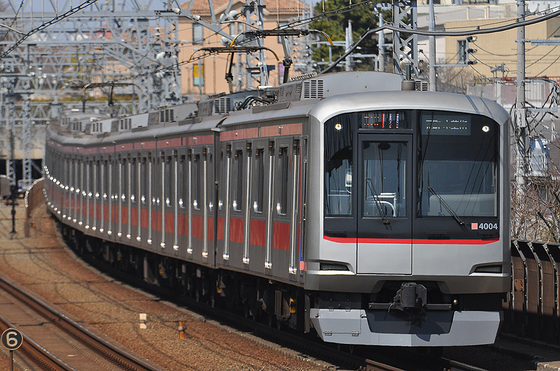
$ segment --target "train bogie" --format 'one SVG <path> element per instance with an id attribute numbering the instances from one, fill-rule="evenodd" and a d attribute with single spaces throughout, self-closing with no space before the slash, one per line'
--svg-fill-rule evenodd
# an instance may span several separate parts
<path id="1" fill-rule="evenodd" d="M 47 191 L 51 209 L 62 221 L 82 233 L 109 242 L 108 251 L 125 245 L 131 261 L 141 261 L 145 279 L 176 284 L 194 295 L 243 307 L 247 314 L 308 331 L 312 327 L 326 341 L 338 343 L 401 346 L 436 346 L 492 343 L 499 325 L 501 300 L 510 281 L 509 252 L 508 116 L 501 107 L 485 99 L 423 92 L 399 92 L 400 78 L 387 74 L 353 73 L 315 78 L 270 89 L 256 97 L 247 92 L 199 103 L 197 116 L 190 105 L 119 119 L 119 130 L 103 135 L 67 135 L 67 127 L 52 128 L 47 146 Z M 252 102 L 266 103 L 245 109 Z"/>

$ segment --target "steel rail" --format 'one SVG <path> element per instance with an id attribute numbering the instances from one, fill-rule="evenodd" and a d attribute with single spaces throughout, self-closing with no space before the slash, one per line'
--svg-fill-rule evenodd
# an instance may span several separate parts
<path id="1" fill-rule="evenodd" d="M 134 371 L 161 371 L 161 369 L 114 345 L 102 338 L 46 303 L 20 287 L 11 282 L 0 274 L 0 289 L 5 291 L 42 316 L 46 318 L 53 324 L 107 360 L 124 369 Z M 72 370 L 74 369 L 66 365 L 69 368 L 60 368 L 63 366 L 53 366 L 52 370 Z M 24 345 L 33 343 L 29 339 L 24 337 Z M 37 350 L 30 350 L 30 352 L 37 352 Z"/>
<path id="2" fill-rule="evenodd" d="M 25 356 L 27 358 L 37 365 L 41 367 L 42 370 L 51 371 L 74 371 L 75 369 L 65 363 L 27 336 L 23 332 L 23 342 L 18 351 L 21 351 Z M 0 333 L 10 328 L 16 327 L 0 314 Z"/>

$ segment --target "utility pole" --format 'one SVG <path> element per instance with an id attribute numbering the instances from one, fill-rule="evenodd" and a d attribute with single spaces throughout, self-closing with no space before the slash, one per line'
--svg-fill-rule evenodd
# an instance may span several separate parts
<path id="1" fill-rule="evenodd" d="M 345 51 L 345 53 L 349 51 L 353 43 L 352 27 L 352 23 L 350 19 L 348 22 L 348 26 L 346 28 Z M 353 55 L 349 54 L 346 56 L 345 63 L 345 71 L 352 71 L 352 56 Z"/>
<path id="2" fill-rule="evenodd" d="M 11 123 L 10 128 L 10 165 L 8 166 L 13 166 L 12 171 L 13 176 L 11 185 L 10 186 L 11 211 L 12 223 L 12 229 L 9 236 L 10 241 L 14 237 L 16 233 L 15 226 L 15 217 L 16 213 L 15 208 L 16 198 L 17 188 L 18 190 L 17 184 L 15 166 L 15 162 L 14 149 L 15 145 L 14 134 L 14 121 L 10 120 Z M 11 115 L 12 107 L 12 102 L 10 102 L 10 113 Z"/>
<path id="3" fill-rule="evenodd" d="M 525 177 L 527 173 L 527 126 L 525 100 L 525 26 L 519 26 L 517 29 L 517 73 L 516 86 L 517 90 L 516 107 L 516 130 L 518 130 L 516 176 L 516 181 L 519 188 L 525 186 Z M 525 0 L 517 0 L 517 17 L 519 23 L 525 21 Z"/>
<path id="4" fill-rule="evenodd" d="M 429 39 L 429 91 L 437 91 L 436 68 L 436 41 L 435 36 L 430 36 Z M 433 0 L 429 0 L 429 31 L 434 33 L 435 29 L 435 22 L 434 7 Z"/>
<path id="5" fill-rule="evenodd" d="M 379 71 L 381 72 L 385 72 L 385 39 L 384 32 L 385 31 L 381 30 L 378 35 L 378 45 L 379 55 L 378 59 Z M 383 16 L 380 10 L 379 12 L 379 27 L 383 27 Z"/>
<path id="6" fill-rule="evenodd" d="M 394 72 L 404 74 L 404 65 L 412 64 L 412 74 L 418 78 L 418 58 L 417 35 L 413 33 L 405 37 L 406 30 L 417 30 L 417 0 L 393 0 L 392 4 L 393 10 L 393 24 L 403 29 L 403 32 L 393 32 L 393 62 Z"/>

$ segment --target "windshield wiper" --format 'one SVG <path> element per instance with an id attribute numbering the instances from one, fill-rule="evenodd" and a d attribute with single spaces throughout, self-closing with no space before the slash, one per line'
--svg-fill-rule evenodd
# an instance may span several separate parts
<path id="1" fill-rule="evenodd" d="M 433 195 L 437 197 L 441 204 L 446 210 L 455 220 L 458 224 L 462 226 L 466 224 L 464 222 L 457 214 L 447 203 L 432 187 L 428 187 L 428 189 Z"/>
<path id="2" fill-rule="evenodd" d="M 389 225 L 391 223 L 388 219 L 384 210 L 384 206 L 382 205 L 376 192 L 374 187 L 373 182 L 370 178 L 366 178 L 366 183 L 371 189 L 373 199 L 377 207 L 379 213 L 382 219 L 382 223 L 385 225 Z"/>

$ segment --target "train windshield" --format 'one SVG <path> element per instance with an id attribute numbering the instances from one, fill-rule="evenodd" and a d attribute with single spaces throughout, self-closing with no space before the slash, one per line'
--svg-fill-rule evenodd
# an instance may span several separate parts
<path id="1" fill-rule="evenodd" d="M 367 217 L 388 219 L 407 218 L 414 214 L 416 218 L 445 216 L 459 219 L 463 217 L 497 217 L 498 195 L 499 125 L 490 119 L 479 115 L 438 111 L 412 111 L 402 110 L 371 112 L 350 113 L 334 117 L 325 123 L 325 201 L 325 217 L 332 219 L 332 230 L 342 229 L 341 218 Z M 343 228 L 347 231 L 353 228 L 349 225 Z M 406 189 L 415 190 L 407 195 Z"/>
<path id="2" fill-rule="evenodd" d="M 418 153 L 418 216 L 438 216 L 493 217 L 497 216 L 498 136 L 499 128 L 497 124 L 485 117 L 465 114 L 424 111 L 419 116 L 420 135 Z"/>

